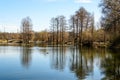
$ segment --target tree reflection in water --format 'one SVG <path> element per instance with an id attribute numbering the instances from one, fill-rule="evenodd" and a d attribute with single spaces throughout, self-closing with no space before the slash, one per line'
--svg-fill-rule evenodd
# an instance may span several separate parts
<path id="1" fill-rule="evenodd" d="M 73 48 L 65 47 L 53 47 L 51 52 L 46 56 L 50 56 L 50 60 L 51 68 L 54 69 L 62 71 L 64 71 L 65 67 L 68 67 L 72 73 L 74 73 L 78 79 L 79 80 L 80 80 L 84 79 L 89 80 L 88 76 L 92 77 L 91 76 L 93 77 L 92 80 L 101 80 L 99 79 L 106 80 L 119 80 L 120 72 L 120 54 L 116 52 L 117 53 L 113 52 L 113 53 L 106 51 L 106 49 L 99 49 L 85 48 L 71 47 Z M 29 67 L 31 60 L 31 49 L 28 47 L 23 47 L 21 55 L 21 61 L 23 66 L 28 67 Z M 46 53 L 50 51 L 50 50 L 43 49 L 43 51 L 41 52 Z M 99 72 L 99 75 L 95 72 L 95 71 Z M 95 75 L 100 76 L 96 78 L 97 77 Z M 98 71 L 95 69 L 98 68 Z M 66 64 L 68 63 L 69 65 Z"/>
<path id="2" fill-rule="evenodd" d="M 64 69 L 65 65 L 65 50 L 66 48 L 62 46 L 63 47 L 53 47 L 51 57 L 51 66 L 53 69 L 62 70 Z"/>
<path id="3" fill-rule="evenodd" d="M 118 53 L 113 52 L 113 53 L 106 51 L 106 49 L 98 49 L 94 50 L 96 49 L 84 48 L 81 49 L 77 48 L 73 48 L 72 50 L 71 48 L 72 55 L 71 53 L 70 62 L 70 70 L 74 72 L 78 78 L 78 79 L 82 80 L 80 79 L 86 79 L 92 72 L 93 74 L 93 76 L 96 72 L 94 74 L 95 66 L 97 66 L 100 70 L 100 74 L 105 76 L 101 76 L 101 78 L 97 78 L 95 79 L 110 80 L 119 80 L 120 78 L 119 79 L 120 73 L 120 54 Z"/>
<path id="4" fill-rule="evenodd" d="M 22 47 L 21 52 L 21 62 L 24 67 L 28 68 L 30 65 L 31 59 L 32 59 L 31 55 L 31 51 L 30 47 Z"/>
<path id="5" fill-rule="evenodd" d="M 84 50 L 77 47 L 76 47 L 72 49 L 71 48 L 72 55 L 71 53 L 70 62 L 70 70 L 74 72 L 79 79 L 85 79 L 85 78 L 89 73 L 93 71 L 93 55 L 90 50 L 91 49 L 86 49 L 86 51 L 84 51 Z"/>
<path id="6" fill-rule="evenodd" d="M 111 53 L 111 55 L 102 60 L 101 67 L 104 71 L 102 72 L 106 75 L 105 76 L 102 80 L 120 80 L 120 53 L 119 52 L 115 52 L 115 51 Z"/>

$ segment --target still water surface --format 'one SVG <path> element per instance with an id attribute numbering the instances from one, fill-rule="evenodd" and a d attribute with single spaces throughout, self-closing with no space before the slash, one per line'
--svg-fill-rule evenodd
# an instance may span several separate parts
<path id="1" fill-rule="evenodd" d="M 120 72 L 120 54 L 116 52 L 112 52 L 105 49 L 97 49 L 83 48 L 81 49 L 73 47 L 49 47 L 29 47 L 11 46 L 0 46 L 0 80 L 119 80 Z"/>

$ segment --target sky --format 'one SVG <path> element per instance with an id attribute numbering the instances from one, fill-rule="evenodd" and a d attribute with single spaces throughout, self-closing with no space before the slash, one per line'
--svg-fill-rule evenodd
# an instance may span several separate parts
<path id="1" fill-rule="evenodd" d="M 36 31 L 41 31 L 47 29 L 49 29 L 50 23 L 50 19 L 57 16 L 62 15 L 66 16 L 67 21 L 69 19 L 71 15 L 74 15 L 77 10 L 81 7 L 83 7 L 89 12 L 94 13 L 95 18 L 95 22 L 98 22 L 100 19 L 101 15 L 101 11 L 99 7 L 100 0 L 1 0 L 0 3 L 0 32 L 15 32 L 20 31 L 21 21 L 24 18 L 29 16 L 31 18 L 33 26 L 33 30 Z"/>

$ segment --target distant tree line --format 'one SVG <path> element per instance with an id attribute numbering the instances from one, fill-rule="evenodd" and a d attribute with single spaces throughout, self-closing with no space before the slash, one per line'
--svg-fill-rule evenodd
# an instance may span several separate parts
<path id="1" fill-rule="evenodd" d="M 120 27 L 119 29 L 120 21 L 120 4 L 119 6 L 120 1 L 118 0 L 102 0 L 100 4 L 100 6 L 102 9 L 102 11 L 103 15 L 99 24 L 95 25 L 94 17 L 94 13 L 91 13 L 87 11 L 84 7 L 81 7 L 71 16 L 69 20 L 66 20 L 66 17 L 62 15 L 51 18 L 50 23 L 50 28 L 39 32 L 34 32 L 32 29 L 32 25 L 33 27 L 32 21 L 29 17 L 23 18 L 21 22 L 20 33 L 14 33 L 0 32 L 0 42 L 3 40 L 17 39 L 21 40 L 22 43 L 27 44 L 32 43 L 30 42 L 47 44 L 56 45 L 63 45 L 68 44 L 81 46 L 82 45 L 91 45 L 89 46 L 96 44 L 94 45 L 99 45 L 102 43 L 104 43 L 104 45 L 109 44 L 112 46 L 114 46 L 118 45 L 118 42 L 120 45 Z M 100 28 L 97 28 L 98 27 Z"/>
<path id="2" fill-rule="evenodd" d="M 94 14 L 89 12 L 83 7 L 82 7 L 77 11 L 76 11 L 74 15 L 71 16 L 67 24 L 67 21 L 63 15 L 51 18 L 50 30 L 49 34 L 50 34 L 49 38 L 53 44 L 69 44 L 81 46 L 84 45 L 90 46 L 93 45 L 94 42 L 103 42 L 105 41 L 104 30 L 103 28 L 95 29 L 95 27 Z M 109 40 L 109 38 L 110 37 L 106 36 L 106 39 Z M 99 24 L 98 26 L 100 26 Z"/>
<path id="3" fill-rule="evenodd" d="M 20 32 L 18 33 L 13 33 L 1 32 L 0 35 L 0 40 L 6 40 L 8 41 L 13 39 L 14 40 L 19 40 L 18 43 L 28 44 L 33 43 L 43 44 L 58 45 L 63 45 L 67 44 L 74 45 L 82 45 L 87 44 L 91 45 L 96 41 L 104 41 L 103 38 L 103 29 L 100 29 L 96 30 L 94 26 L 94 14 L 89 13 L 86 9 L 82 7 L 77 11 L 76 11 L 74 15 L 73 14 L 69 20 L 66 20 L 65 16 L 61 15 L 56 17 L 51 18 L 50 23 L 50 28 L 48 30 L 44 30 L 39 32 L 34 32 L 32 29 L 33 26 L 32 21 L 29 17 L 23 18 L 21 22 Z"/>

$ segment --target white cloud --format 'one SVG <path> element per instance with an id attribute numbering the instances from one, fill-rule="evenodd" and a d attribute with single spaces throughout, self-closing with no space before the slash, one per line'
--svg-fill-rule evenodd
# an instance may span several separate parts
<path id="1" fill-rule="evenodd" d="M 75 0 L 76 3 L 91 3 L 91 0 Z"/>

